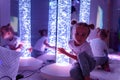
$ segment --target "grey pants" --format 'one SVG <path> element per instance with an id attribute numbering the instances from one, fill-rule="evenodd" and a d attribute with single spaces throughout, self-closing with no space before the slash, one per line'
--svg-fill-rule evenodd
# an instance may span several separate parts
<path id="1" fill-rule="evenodd" d="M 108 63 L 109 59 L 108 57 L 96 57 L 94 58 L 96 61 L 96 66 L 100 65 L 104 65 L 104 64 Z"/>
<path id="2" fill-rule="evenodd" d="M 35 50 L 33 50 L 31 54 L 32 57 L 36 58 L 44 54 L 44 52 Z"/>
<path id="3" fill-rule="evenodd" d="M 74 65 L 70 71 L 70 74 L 73 79 L 74 80 L 84 80 L 85 75 L 86 76 L 90 76 L 90 72 L 95 68 L 95 62 L 94 58 L 89 56 L 86 52 L 82 52 L 84 53 L 80 53 L 78 56 L 78 62 L 74 64 Z"/>

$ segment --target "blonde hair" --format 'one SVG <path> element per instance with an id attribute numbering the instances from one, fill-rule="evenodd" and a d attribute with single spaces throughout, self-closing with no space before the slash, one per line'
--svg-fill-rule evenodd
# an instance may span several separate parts
<path id="1" fill-rule="evenodd" d="M 104 29 L 101 29 L 97 32 L 100 32 L 100 36 L 102 39 L 106 39 L 108 37 L 109 31 Z"/>
<path id="2" fill-rule="evenodd" d="M 75 26 L 73 26 L 73 31 L 77 28 L 75 27 L 79 27 L 82 26 L 88 28 L 88 36 L 90 34 L 90 30 L 95 28 L 94 24 L 89 24 L 82 22 L 78 22 L 74 20 L 70 23 Z"/>

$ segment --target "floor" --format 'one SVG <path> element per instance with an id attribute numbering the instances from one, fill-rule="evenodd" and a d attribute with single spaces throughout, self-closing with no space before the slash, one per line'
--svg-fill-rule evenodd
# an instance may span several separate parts
<path id="1" fill-rule="evenodd" d="M 106 72 L 101 70 L 97 70 L 96 68 L 94 71 L 91 72 L 91 77 L 95 78 L 95 79 L 99 79 L 99 80 L 120 80 L 120 76 L 119 76 L 120 75 L 120 56 L 119 55 L 110 55 L 109 57 L 110 57 L 110 68 L 111 68 L 111 72 Z M 34 68 L 34 70 L 33 70 L 29 68 L 29 71 L 28 68 L 24 68 L 24 70 L 19 70 L 19 73 L 22 73 L 22 71 L 23 71 L 23 75 L 28 78 L 20 79 L 20 80 L 47 80 L 47 79 L 45 79 L 41 76 L 41 72 L 40 69 L 39 70 Z M 53 80 L 59 80 L 59 78 L 58 79 L 57 78 Z M 29 75 L 31 74 L 31 76 L 27 77 Z M 28 70 L 28 71 L 25 71 L 25 70 Z M 61 80 L 62 80 L 62 79 Z"/>

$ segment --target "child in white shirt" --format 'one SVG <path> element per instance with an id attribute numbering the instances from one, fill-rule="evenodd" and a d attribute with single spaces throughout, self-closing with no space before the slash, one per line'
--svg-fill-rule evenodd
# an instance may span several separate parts
<path id="1" fill-rule="evenodd" d="M 108 34 L 106 30 L 104 29 L 100 29 L 98 32 L 98 34 L 96 38 L 91 40 L 90 41 L 90 45 L 92 49 L 93 55 L 96 61 L 96 66 L 100 65 L 101 66 L 103 70 L 108 71 L 110 71 L 108 60 L 109 60 L 108 55 L 108 48 L 106 42 L 105 44 L 105 40 L 108 36 Z"/>
<path id="2" fill-rule="evenodd" d="M 91 27 L 93 30 L 94 25 L 92 24 L 89 25 L 85 23 L 80 22 L 82 23 L 77 23 L 74 25 L 72 34 L 73 36 L 73 40 L 70 40 L 69 43 L 70 48 L 74 54 L 74 55 L 69 53 L 69 52 L 66 51 L 62 48 L 58 48 L 58 50 L 59 52 L 64 54 L 76 60 L 78 62 L 76 63 L 75 63 L 73 67 L 70 71 L 70 74 L 73 79 L 74 80 L 91 80 L 90 77 L 90 72 L 94 69 L 95 65 L 95 60 L 94 60 L 90 45 L 89 44 L 86 40 L 90 32 Z"/>
<path id="3" fill-rule="evenodd" d="M 48 41 L 47 32 L 47 30 L 43 29 L 44 30 L 39 30 L 39 32 L 41 36 L 42 37 L 38 40 L 33 48 L 33 52 L 32 52 L 31 56 L 36 58 L 37 57 L 41 55 L 45 54 L 46 47 L 47 48 L 54 48 L 52 49 L 56 48 L 54 46 L 50 46 L 47 41 Z"/>
<path id="4" fill-rule="evenodd" d="M 1 44 L 2 42 L 1 46 L 4 47 L 11 49 L 9 50 L 14 50 L 18 52 L 20 52 L 22 50 L 23 46 L 23 44 L 21 42 L 20 38 L 16 36 L 15 37 L 14 31 L 11 25 L 9 24 L 6 25 L 1 27 L 0 30 L 0 36 L 2 37 L 2 41 Z M 20 55 L 22 54 L 17 54 Z M 16 60 L 19 58 L 15 59 Z M 16 68 L 15 71 L 17 70 Z M 16 65 L 18 65 L 17 63 Z M 15 62 L 16 62 L 16 61 L 15 60 Z M 10 63 L 11 63 L 11 62 L 10 61 Z M 8 62 L 8 64 L 9 64 L 9 63 Z M 16 77 L 17 77 L 17 76 L 16 75 Z M 18 79 L 19 79 L 19 78 L 18 77 Z"/>
<path id="5" fill-rule="evenodd" d="M 2 26 L 0 29 L 0 34 L 3 39 L 3 44 L 0 45 L 7 48 L 8 48 L 12 50 L 17 50 L 15 51 L 21 50 L 22 46 L 23 46 L 21 42 L 20 38 L 14 35 L 14 31 L 10 24 L 9 24 L 5 26 Z"/>

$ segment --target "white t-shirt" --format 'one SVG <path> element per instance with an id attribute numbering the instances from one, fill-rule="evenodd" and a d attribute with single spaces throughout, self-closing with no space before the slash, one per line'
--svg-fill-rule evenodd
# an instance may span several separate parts
<path id="1" fill-rule="evenodd" d="M 9 45 L 16 47 L 18 47 L 18 46 L 21 42 L 20 38 L 16 36 L 15 37 L 14 35 L 12 40 L 6 39 L 7 40 L 3 40 L 3 45 L 2 46 L 9 48 Z"/>
<path id="2" fill-rule="evenodd" d="M 87 39 L 88 42 L 91 40 L 96 38 L 97 36 L 97 34 L 98 30 L 96 29 L 92 30 L 90 30 L 90 33 Z"/>
<path id="3" fill-rule="evenodd" d="M 44 51 L 46 47 L 44 43 L 45 40 L 47 40 L 47 38 L 48 37 L 44 36 L 40 38 L 36 43 L 33 49 L 35 50 L 44 52 Z"/>
<path id="4" fill-rule="evenodd" d="M 90 46 L 88 42 L 84 42 L 81 46 L 75 46 L 74 41 L 72 40 L 69 41 L 69 46 L 72 51 L 78 56 L 80 53 L 85 52 L 90 56 L 94 57 L 93 56 L 93 54 Z"/>
<path id="5" fill-rule="evenodd" d="M 105 42 L 99 38 L 95 38 L 95 39 L 90 40 L 90 45 L 92 49 L 93 55 L 95 57 L 105 57 L 106 55 L 104 51 L 105 49 L 108 53 L 108 49 L 107 46 Z"/>

